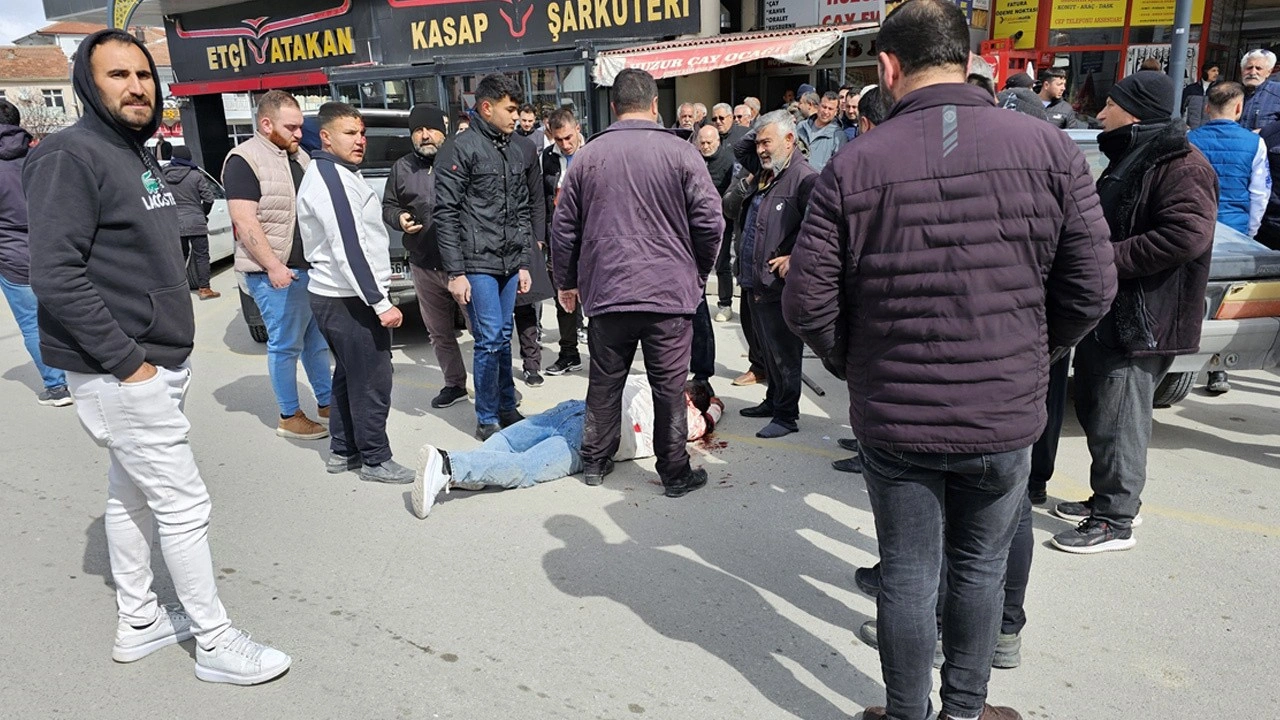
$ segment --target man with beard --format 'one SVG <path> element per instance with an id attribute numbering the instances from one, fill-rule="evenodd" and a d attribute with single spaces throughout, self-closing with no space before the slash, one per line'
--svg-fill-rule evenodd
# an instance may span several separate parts
<path id="1" fill-rule="evenodd" d="M 267 352 L 269 375 L 280 414 L 276 435 L 291 439 L 314 440 L 329 436 L 325 427 L 307 417 L 298 406 L 297 365 L 300 359 L 316 397 L 320 419 L 328 421 L 331 390 L 329 349 L 312 314 L 307 289 L 309 266 L 305 259 L 296 220 L 296 194 L 310 157 L 300 148 L 303 120 L 301 110 L 294 96 L 275 89 L 261 97 L 257 110 L 257 133 L 233 149 L 224 163 L 222 178 L 235 235 L 235 270 L 244 274 L 245 283 L 262 316 L 268 333 Z"/>
<path id="2" fill-rule="evenodd" d="M 1045 112 L 1049 121 L 1059 128 L 1068 129 L 1084 128 L 1085 124 L 1077 119 L 1074 109 L 1064 98 L 1066 90 L 1066 72 L 1056 68 L 1047 68 L 1040 71 L 1038 79 L 1040 86 L 1038 94 L 1044 106 Z"/>
<path id="3" fill-rule="evenodd" d="M 448 116 L 439 108 L 429 105 L 415 105 L 408 118 L 414 150 L 392 165 L 386 184 L 382 205 L 384 222 L 403 231 L 403 245 L 408 253 L 414 287 L 423 321 L 430 335 L 434 352 L 444 377 L 444 386 L 431 402 L 433 408 L 449 407 L 466 399 L 467 372 L 454 330 L 456 303 L 448 289 L 448 277 L 444 271 L 432 216 L 434 210 L 436 185 L 435 162 L 438 151 L 448 136 Z"/>
<path id="4" fill-rule="evenodd" d="M 734 148 L 737 160 L 751 176 L 736 225 L 741 240 L 738 265 L 744 317 L 750 315 L 757 343 L 761 346 L 769 381 L 765 397 L 759 405 L 739 411 L 745 417 L 771 419 L 756 435 L 762 438 L 778 438 L 798 431 L 803 343 L 787 326 L 782 315 L 781 298 L 790 266 L 790 257 L 818 175 L 799 149 L 795 123 L 786 111 L 775 111 L 762 116 L 755 130 L 747 134 Z"/>
<path id="5" fill-rule="evenodd" d="M 1104 129 L 1097 142 L 1110 163 L 1097 182 L 1098 192 L 1110 231 L 1120 285 L 1113 305 L 1099 324 L 1076 348 L 1074 384 L 1076 412 L 1092 458 L 1090 481 L 1092 496 L 1083 502 L 1059 502 L 1053 513 L 1079 525 L 1052 538 L 1052 546 L 1070 553 L 1091 554 L 1133 548 L 1146 475 L 1148 447 L 1152 429 L 1152 397 L 1176 356 L 1198 352 L 1218 202 L 1218 178 L 1205 156 L 1189 142 L 1184 122 L 1170 119 L 1174 107 L 1172 79 L 1160 72 L 1139 71 L 1114 85 L 1098 118 Z"/>
<path id="6" fill-rule="evenodd" d="M 567 172 L 577 153 L 585 143 L 580 124 L 572 109 L 566 107 L 555 111 L 548 117 L 547 126 L 551 144 L 540 156 L 543 191 L 540 196 L 544 203 L 548 220 L 552 217 Z M 567 312 L 556 297 L 556 311 L 559 336 L 559 350 L 557 360 L 545 370 L 548 375 L 558 376 L 581 369 L 582 365 L 578 339 L 578 332 L 582 322 L 581 306 Z M 548 221 L 548 245 L 554 245 L 550 237 L 551 227 Z"/>
<path id="7" fill-rule="evenodd" d="M 732 184 L 737 167 L 733 154 L 733 142 L 726 142 L 726 134 L 710 133 L 706 127 L 698 133 L 698 146 L 719 194 L 723 197 Z M 715 266 L 717 280 L 718 306 L 715 318 L 716 322 L 726 322 L 732 319 L 733 280 L 732 259 L 732 226 L 728 221 Z M 748 129 L 734 125 L 742 133 L 729 133 L 727 137 L 738 139 L 747 134 Z M 720 111 L 721 105 L 717 105 L 713 110 L 713 120 Z M 698 327 L 695 323 L 695 336 Z M 695 346 L 695 364 L 697 354 Z"/>
<path id="8" fill-rule="evenodd" d="M 158 128 L 161 86 L 154 62 L 141 42 L 123 30 L 103 30 L 86 37 L 76 53 L 72 85 L 85 112 L 75 125 L 50 136 L 30 154 L 23 175 L 30 212 L 31 284 L 38 298 L 42 357 L 51 366 L 65 369 L 81 423 L 99 445 L 109 450 L 108 497 L 103 524 L 118 612 L 112 660 L 122 663 L 135 662 L 169 645 L 195 638 L 195 675 L 203 681 L 248 685 L 266 682 L 284 673 L 292 662 L 287 654 L 256 642 L 232 624 L 218 595 L 209 541 L 211 500 L 189 443 L 191 425 L 182 408 L 192 377 L 190 359 L 196 327 L 182 255 L 176 202 L 155 159 L 142 145 Z M 156 533 L 181 608 L 161 606 L 153 589 L 152 546 Z"/>
<path id="9" fill-rule="evenodd" d="M 1274 122 L 1280 121 L 1280 81 L 1270 79 L 1276 64 L 1276 55 L 1270 51 L 1258 49 L 1247 53 L 1241 60 L 1242 83 L 1245 87 L 1246 97 L 1242 115 L 1239 121 L 1241 126 L 1251 130 L 1258 131 Z"/>

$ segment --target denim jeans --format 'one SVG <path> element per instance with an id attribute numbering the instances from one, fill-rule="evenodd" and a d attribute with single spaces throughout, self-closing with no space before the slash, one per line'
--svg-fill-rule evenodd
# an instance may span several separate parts
<path id="1" fill-rule="evenodd" d="M 37 299 L 30 286 L 10 282 L 0 274 L 0 286 L 22 334 L 25 346 L 41 376 L 45 388 L 50 389 L 64 386 L 68 383 L 62 370 L 46 366 L 42 361 L 38 325 Z"/>
<path id="2" fill-rule="evenodd" d="M 527 418 L 493 435 L 475 450 L 449 454 L 453 481 L 461 483 L 479 483 L 506 488 L 526 487 L 575 474 L 583 470 L 580 451 L 586 410 L 585 401 L 567 400 L 547 411 Z"/>
<path id="3" fill-rule="evenodd" d="M 148 625 L 160 612 L 152 585 L 151 552 L 154 528 L 158 526 L 161 549 L 177 595 L 192 621 L 193 631 L 200 645 L 209 649 L 231 625 L 217 592 L 208 537 L 211 501 L 195 461 L 188 438 L 190 424 L 183 412 L 183 401 L 192 377 L 187 365 L 174 368 L 158 367 L 154 378 L 128 385 L 109 375 L 67 373 L 80 422 L 99 445 L 109 449 L 108 497 L 104 521 L 112 576 L 116 589 L 119 620 L 133 626 Z"/>
<path id="4" fill-rule="evenodd" d="M 497 424 L 501 411 L 512 411 L 516 409 L 515 390 L 512 374 L 512 360 L 511 345 L 514 320 L 514 309 L 518 286 L 518 275 L 514 274 L 505 278 L 486 274 L 467 274 L 471 289 L 471 300 L 466 306 L 474 339 L 473 379 L 477 420 L 478 424 Z"/>
<path id="5" fill-rule="evenodd" d="M 329 349 L 312 314 L 306 270 L 294 270 L 298 278 L 285 289 L 277 289 L 272 286 L 266 273 L 248 273 L 245 277 L 247 287 L 259 309 L 268 333 L 267 354 L 270 380 L 282 416 L 290 417 L 300 409 L 297 385 L 297 363 L 301 361 L 319 406 L 330 405 L 332 384 Z"/>
<path id="6" fill-rule="evenodd" d="M 942 672 L 942 709 L 951 716 L 976 717 L 982 713 L 1004 603 L 1006 564 L 1030 470 L 1030 448 L 995 454 L 933 454 L 893 452 L 864 444 L 861 448 L 865 478 L 875 520 L 881 556 L 881 589 L 877 602 L 878 633 L 888 719 L 897 720 L 924 720 L 931 717 L 931 667 L 937 635 L 937 594 L 944 553 L 948 564 L 947 595 L 943 604 L 942 634 L 946 660 Z"/>
<path id="7" fill-rule="evenodd" d="M 1148 447 L 1152 428 L 1152 403 L 1155 387 L 1160 383 L 1172 363 L 1172 357 L 1130 358 L 1124 351 L 1107 348 L 1091 333 L 1077 347 L 1075 357 L 1075 402 L 1077 417 L 1085 433 L 1091 457 L 1090 483 L 1093 493 L 1093 515 L 1121 528 L 1129 528 L 1140 507 L 1140 495 L 1145 485 Z"/>

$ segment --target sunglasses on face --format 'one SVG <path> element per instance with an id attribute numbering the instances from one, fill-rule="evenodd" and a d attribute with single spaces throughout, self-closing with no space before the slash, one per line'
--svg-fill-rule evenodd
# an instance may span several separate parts
<path id="1" fill-rule="evenodd" d="M 729 119 L 729 116 L 723 115 L 715 115 L 714 117 L 713 115 L 713 120 L 718 121 L 724 121 Z"/>

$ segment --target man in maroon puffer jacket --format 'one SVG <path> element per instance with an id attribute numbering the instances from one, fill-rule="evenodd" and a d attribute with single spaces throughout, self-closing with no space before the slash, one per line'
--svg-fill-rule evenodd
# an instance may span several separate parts
<path id="1" fill-rule="evenodd" d="M 962 11 L 946 0 L 909 0 L 887 17 L 878 36 L 880 86 L 898 101 L 884 123 L 837 155 L 820 176 L 790 262 L 782 309 L 790 325 L 849 386 L 851 427 L 859 441 L 883 564 L 877 619 L 887 708 L 868 708 L 864 719 L 923 720 L 933 715 L 929 699 L 936 633 L 935 602 L 944 550 L 950 570 L 943 620 L 942 719 L 1014 720 L 1017 712 L 984 704 L 1000 621 L 1006 560 L 1030 469 L 1030 448 L 1046 425 L 1046 395 L 1051 353 L 1074 346 L 1103 317 L 1116 291 L 1116 277 L 1106 225 L 1085 159 L 1066 134 L 1039 119 L 995 107 L 988 92 L 965 84 L 970 38 Z"/>

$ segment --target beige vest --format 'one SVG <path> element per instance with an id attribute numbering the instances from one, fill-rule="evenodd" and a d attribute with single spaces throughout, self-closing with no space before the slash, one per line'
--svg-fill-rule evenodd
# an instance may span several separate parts
<path id="1" fill-rule="evenodd" d="M 281 262 L 286 262 L 292 249 L 296 219 L 296 195 L 287 152 L 277 147 L 263 136 L 255 132 L 254 137 L 234 147 L 227 157 L 238 156 L 245 160 L 259 181 L 261 193 L 257 211 L 257 216 L 272 250 Z M 241 272 L 263 272 L 264 268 L 257 263 L 237 237 L 235 244 L 234 270 Z M 296 155 L 299 164 L 305 169 L 311 160 L 306 152 L 299 149 Z"/>

